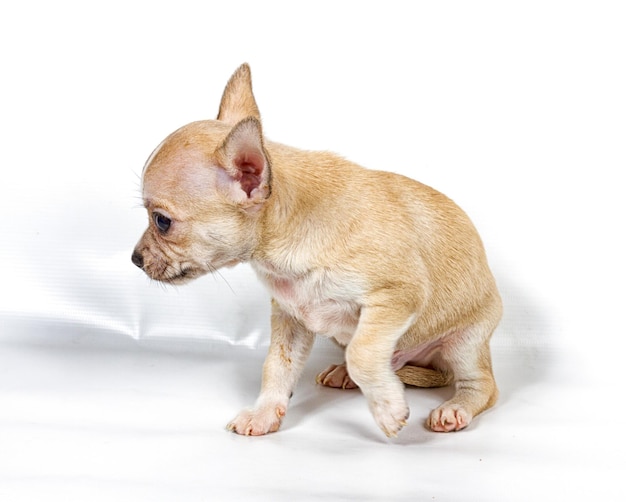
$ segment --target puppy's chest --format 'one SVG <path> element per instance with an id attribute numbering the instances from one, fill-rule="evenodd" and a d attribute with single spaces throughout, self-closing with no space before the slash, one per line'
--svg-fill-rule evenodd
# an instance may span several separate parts
<path id="1" fill-rule="evenodd" d="M 350 281 L 341 279 L 323 271 L 315 271 L 296 276 L 277 274 L 270 271 L 257 269 L 258 274 L 270 290 L 274 299 L 278 302 L 283 310 L 300 321 L 308 329 L 314 333 L 335 338 L 341 343 L 347 343 L 354 332 L 360 315 L 360 307 L 358 299 L 361 295 L 360 288 L 356 286 Z"/>

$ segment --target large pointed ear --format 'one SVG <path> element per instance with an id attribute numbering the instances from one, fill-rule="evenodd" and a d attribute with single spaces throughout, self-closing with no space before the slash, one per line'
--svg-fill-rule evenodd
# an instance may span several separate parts
<path id="1" fill-rule="evenodd" d="M 218 175 L 218 186 L 231 200 L 242 207 L 249 209 L 258 209 L 269 196 L 271 191 L 271 169 L 269 157 L 264 147 L 261 124 L 257 118 L 249 117 L 235 124 L 222 144 L 215 152 L 215 156 L 220 168 Z"/>
<path id="2" fill-rule="evenodd" d="M 223 94 L 221 101 L 217 120 L 223 121 L 231 124 L 235 124 L 240 121 L 249 117 L 253 117 L 259 120 L 261 119 L 259 111 L 253 94 L 250 68 L 247 63 L 243 63 L 235 72 L 229 80 Z"/>

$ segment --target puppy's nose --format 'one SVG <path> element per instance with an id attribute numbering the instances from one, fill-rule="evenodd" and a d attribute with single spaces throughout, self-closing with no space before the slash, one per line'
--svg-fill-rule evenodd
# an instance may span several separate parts
<path id="1" fill-rule="evenodd" d="M 138 267 L 142 269 L 143 269 L 144 261 L 142 254 L 135 250 L 132 255 L 132 262 Z"/>

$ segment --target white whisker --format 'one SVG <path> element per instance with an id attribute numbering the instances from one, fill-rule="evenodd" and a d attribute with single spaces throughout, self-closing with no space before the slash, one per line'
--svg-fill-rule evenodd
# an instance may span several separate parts
<path id="1" fill-rule="evenodd" d="M 206 264 L 210 272 L 213 277 L 219 276 L 225 283 L 233 294 L 233 295 L 237 296 L 236 292 L 235 291 L 230 284 L 226 279 L 221 273 L 219 270 L 214 267 L 209 263 Z"/>

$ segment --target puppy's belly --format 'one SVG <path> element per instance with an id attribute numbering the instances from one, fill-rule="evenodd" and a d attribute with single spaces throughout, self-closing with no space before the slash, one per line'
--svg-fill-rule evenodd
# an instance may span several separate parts
<path id="1" fill-rule="evenodd" d="M 431 363 L 434 357 L 441 348 L 443 342 L 439 339 L 418 345 L 417 347 L 395 351 L 392 360 L 392 367 L 394 371 L 398 370 L 408 364 L 415 366 L 428 367 Z"/>

